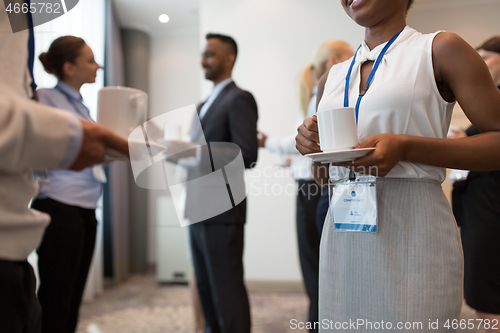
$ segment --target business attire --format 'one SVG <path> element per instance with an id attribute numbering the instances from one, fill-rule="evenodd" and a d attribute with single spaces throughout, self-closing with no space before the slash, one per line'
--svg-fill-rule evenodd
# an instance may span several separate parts
<path id="1" fill-rule="evenodd" d="M 453 212 L 460 227 L 464 256 L 464 297 L 468 305 L 478 311 L 494 314 L 500 314 L 500 255 L 500 194 L 500 170 L 494 171 L 470 171 L 466 180 L 456 181 L 453 188 L 452 197 Z M 466 132 L 468 136 L 480 134 L 479 130 L 472 125 Z"/>
<path id="2" fill-rule="evenodd" d="M 189 236 L 195 274 L 206 327 L 205 333 L 233 333 L 249 333 L 251 324 L 248 296 L 244 283 L 244 276 L 242 259 L 244 243 L 244 225 L 246 218 L 246 199 L 231 209 L 221 214 L 189 226 Z M 215 142 L 225 142 L 237 144 L 241 150 L 245 168 L 252 167 L 257 159 L 258 146 L 256 125 L 258 116 L 256 102 L 251 94 L 238 88 L 230 78 L 216 85 L 207 100 L 199 109 L 202 131 L 194 127 L 191 141 L 201 144 Z M 187 187 L 186 217 L 191 218 L 197 209 L 196 204 L 197 200 L 189 200 L 197 196 L 196 189 Z M 190 170 L 191 178 L 196 178 L 196 173 L 200 171 L 195 168 Z"/>
<path id="3" fill-rule="evenodd" d="M 51 222 L 44 235 L 41 244 L 37 250 L 40 285 L 38 296 L 42 309 L 42 333 L 70 333 L 76 330 L 80 305 L 94 250 L 97 224 L 95 212 L 99 198 L 102 192 L 102 181 L 97 179 L 99 168 L 88 167 L 80 171 L 58 170 L 49 170 L 49 180 L 40 183 L 40 191 L 33 203 L 32 207 L 51 216 Z M 53 89 L 38 89 L 37 94 L 40 103 L 62 109 L 82 119 L 92 120 L 79 92 L 60 80 Z"/>
<path id="4" fill-rule="evenodd" d="M 311 167 L 312 167 L 312 159 L 301 155 L 296 148 L 295 135 L 281 139 L 269 138 L 265 141 L 265 148 L 274 153 L 283 155 L 286 154 L 292 155 L 290 166 L 293 175 L 298 185 L 298 190 L 296 200 L 296 227 L 300 265 L 305 287 L 310 301 L 309 310 L 309 322 L 313 323 L 318 321 L 318 291 L 319 269 L 319 253 L 320 235 L 316 223 L 317 206 L 323 191 L 313 178 Z M 312 95 L 307 111 L 307 117 L 311 117 L 316 114 L 316 100 L 317 86 L 313 88 Z M 302 113 L 297 122 L 298 126 L 303 123 L 303 115 Z M 309 331 L 313 333 L 317 332 L 317 328 L 311 328 Z"/>
<path id="5" fill-rule="evenodd" d="M 459 234 L 452 212 L 440 185 L 445 178 L 445 169 L 434 166 L 401 161 L 385 177 L 376 179 L 377 191 L 378 224 L 376 233 L 354 232 L 338 232 L 334 231 L 333 218 L 327 216 L 320 245 L 320 320 L 325 319 L 334 323 L 341 323 L 363 319 L 370 322 L 391 322 L 393 330 L 398 322 L 421 322 L 425 326 L 429 321 L 442 323 L 459 318 L 462 304 L 463 260 Z M 384 133 L 402 134 L 435 138 L 446 138 L 454 104 L 444 101 L 436 87 L 432 59 L 432 44 L 436 34 L 422 34 L 407 26 L 393 44 L 389 47 L 359 108 L 358 129 L 358 138 L 361 143 L 373 135 Z M 345 77 L 353 59 L 331 67 L 318 111 L 341 106 L 344 99 Z M 368 59 L 372 60 L 378 56 L 385 45 L 380 45 L 372 50 L 363 42 L 356 59 L 350 80 L 348 100 L 351 106 L 355 105 L 358 98 L 361 64 Z M 348 169 L 330 166 L 330 174 L 348 178 Z M 321 327 L 320 332 L 350 332 L 349 327 Z M 372 332 L 374 327 L 358 326 L 356 332 Z M 449 331 L 440 325 L 438 332 Z"/>
<path id="6" fill-rule="evenodd" d="M 322 193 L 318 201 L 315 219 L 316 226 L 319 234 L 321 235 L 322 233 L 323 228 L 325 220 L 329 207 L 329 200 L 330 200 L 328 188 L 324 188 L 323 190 L 322 188 Z"/>
<path id="7" fill-rule="evenodd" d="M 83 132 L 77 118 L 52 108 L 38 104 L 29 99 L 31 91 L 31 79 L 28 68 L 28 45 L 29 33 L 27 29 L 13 34 L 3 1 L 0 6 L 0 157 L 0 223 L 0 333 L 38 333 L 40 329 L 40 306 L 35 294 L 35 278 L 27 257 L 40 243 L 43 233 L 50 220 L 48 215 L 29 208 L 30 199 L 37 193 L 38 184 L 28 176 L 30 169 L 47 169 L 59 167 L 65 168 L 70 166 L 77 156 L 83 140 Z"/>

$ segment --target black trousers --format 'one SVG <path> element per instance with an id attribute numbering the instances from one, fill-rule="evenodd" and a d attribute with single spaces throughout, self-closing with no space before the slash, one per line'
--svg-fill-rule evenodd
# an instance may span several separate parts
<path id="1" fill-rule="evenodd" d="M 38 262 L 40 279 L 40 285 L 38 296 L 42 309 L 42 333 L 71 333 L 75 332 L 78 319 L 79 309 L 94 249 L 95 243 L 97 222 L 95 216 L 95 210 L 72 206 L 50 199 L 39 199 L 32 204 L 33 208 L 51 215 L 51 222 L 47 228 L 40 246 L 37 251 L 39 258 Z"/>
<path id="2" fill-rule="evenodd" d="M 321 238 L 322 231 L 327 213 L 329 208 L 329 192 L 328 188 L 324 188 L 326 189 L 322 189 L 322 194 L 319 200 L 316 212 L 316 223 L 319 234 Z"/>
<path id="3" fill-rule="evenodd" d="M 455 182 L 452 194 L 453 211 L 457 221 L 461 227 L 461 234 L 464 256 L 464 297 L 467 304 L 477 311 L 494 314 L 500 314 L 500 186 L 500 170 L 491 172 L 470 172 L 467 180 Z"/>
<path id="4" fill-rule="evenodd" d="M 36 280 L 31 265 L 26 261 L 14 261 L 0 260 L 0 333 L 39 333 L 41 328 L 41 310 L 40 305 L 36 297 Z"/>
<path id="5" fill-rule="evenodd" d="M 321 196 L 322 190 L 314 180 L 298 180 L 298 190 L 296 206 L 296 223 L 300 264 L 306 290 L 310 301 L 309 314 L 309 322 L 314 323 L 319 320 L 318 313 L 319 263 L 319 252 L 320 236 L 315 222 L 316 218 L 316 211 L 319 199 Z M 311 329 L 310 332 L 317 332 L 317 329 Z"/>
<path id="6" fill-rule="evenodd" d="M 244 224 L 207 223 L 201 222 L 189 226 L 190 241 L 195 275 L 202 308 L 205 320 L 205 333 L 250 333 L 251 322 L 248 296 L 244 281 L 243 262 Z"/>

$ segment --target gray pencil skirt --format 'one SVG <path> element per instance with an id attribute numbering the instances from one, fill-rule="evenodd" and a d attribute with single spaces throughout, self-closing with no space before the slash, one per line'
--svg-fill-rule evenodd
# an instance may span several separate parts
<path id="1" fill-rule="evenodd" d="M 463 257 L 459 233 L 448 202 L 438 182 L 424 179 L 397 179 L 383 178 L 377 180 L 378 220 L 378 233 L 338 232 L 332 231 L 332 222 L 327 215 L 321 239 L 320 254 L 319 303 L 320 332 L 454 332 L 444 326 L 460 316 L 463 294 Z"/>

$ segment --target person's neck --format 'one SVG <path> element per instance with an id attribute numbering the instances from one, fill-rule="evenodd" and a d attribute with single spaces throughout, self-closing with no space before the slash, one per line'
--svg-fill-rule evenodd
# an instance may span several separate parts
<path id="1" fill-rule="evenodd" d="M 406 21 L 405 17 L 395 17 L 394 19 L 380 23 L 375 26 L 371 27 L 365 29 L 365 42 L 370 49 L 371 50 L 380 45 L 388 41 L 395 35 L 402 30 L 403 30 L 406 25 Z"/>
<path id="2" fill-rule="evenodd" d="M 221 82 L 227 79 L 231 78 L 231 73 L 223 75 L 222 75 L 216 79 L 214 80 L 212 80 L 214 87 Z"/>
<path id="3" fill-rule="evenodd" d="M 62 81 L 76 90 L 76 91 L 80 92 L 80 90 L 83 84 L 70 80 L 64 80 Z"/>

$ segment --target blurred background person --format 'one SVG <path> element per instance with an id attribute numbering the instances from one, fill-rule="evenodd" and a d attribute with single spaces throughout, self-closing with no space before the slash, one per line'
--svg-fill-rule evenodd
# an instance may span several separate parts
<path id="1" fill-rule="evenodd" d="M 455 182 L 452 195 L 453 209 L 457 222 L 461 228 L 461 235 L 464 253 L 464 294 L 467 305 L 475 309 L 479 318 L 500 321 L 500 170 L 495 171 L 472 171 L 468 174 L 467 179 Z M 488 40 L 476 49 L 486 63 L 496 86 L 500 88 L 500 35 Z M 482 133 L 472 125 L 466 130 L 454 129 L 448 138 L 459 138 L 476 135 Z"/>
<path id="2" fill-rule="evenodd" d="M 298 191 L 296 201 L 296 228 L 297 232 L 300 263 L 304 282 L 310 302 L 309 311 L 309 322 L 314 323 L 318 321 L 318 294 L 319 260 L 319 246 L 322 226 L 316 226 L 316 217 L 318 204 L 323 191 L 313 178 L 311 170 L 312 162 L 310 158 L 301 155 L 295 148 L 295 135 L 281 139 L 270 137 L 259 131 L 259 147 L 264 147 L 275 154 L 284 155 L 292 155 L 290 166 L 298 185 Z M 325 73 L 334 65 L 353 57 L 354 51 L 346 42 L 339 40 L 330 40 L 323 43 L 315 50 L 311 64 L 305 67 L 300 74 L 299 83 L 300 113 L 297 118 L 297 126 L 300 126 L 305 118 L 310 117 L 316 114 L 316 99 L 317 85 L 320 78 Z M 328 207 L 328 194 L 326 200 L 326 207 Z M 317 332 L 317 329 L 311 329 L 310 332 Z"/>
<path id="3" fill-rule="evenodd" d="M 49 171 L 49 180 L 40 183 L 40 191 L 31 207 L 50 215 L 51 221 L 45 232 L 42 242 L 37 251 L 39 258 L 38 262 L 40 279 L 40 287 L 38 297 L 42 307 L 42 332 L 49 333 L 75 332 L 77 324 L 79 309 L 94 250 L 97 225 L 95 210 L 102 191 L 104 173 L 101 166 L 86 168 L 80 171 L 56 170 Z M 47 72 L 56 76 L 58 80 L 57 85 L 51 89 L 38 89 L 37 94 L 40 103 L 61 109 L 87 121 L 93 121 L 79 91 L 83 84 L 95 82 L 97 71 L 101 66 L 95 62 L 93 52 L 83 39 L 72 36 L 63 36 L 54 41 L 47 52 L 42 53 L 39 58 Z"/>
<path id="4" fill-rule="evenodd" d="M 205 332 L 230 332 L 247 333 L 251 332 L 251 320 L 249 299 L 244 280 L 243 259 L 245 220 L 246 222 L 246 199 L 235 205 L 230 209 L 218 215 L 204 219 L 200 213 L 203 209 L 200 205 L 201 201 L 209 202 L 205 195 L 207 188 L 215 189 L 212 195 L 223 195 L 230 186 L 223 183 L 221 188 L 207 183 L 205 188 L 199 189 L 196 183 L 187 182 L 185 216 L 190 220 L 189 231 L 190 247 L 192 255 L 196 284 L 205 322 Z M 225 35 L 209 33 L 205 36 L 207 41 L 201 60 L 206 79 L 212 82 L 214 87 L 206 101 L 198 109 L 199 123 L 195 123 L 191 135 L 191 141 L 199 145 L 225 142 L 239 146 L 245 168 L 252 168 L 257 160 L 258 149 L 257 134 L 257 124 L 258 114 L 256 102 L 252 94 L 239 88 L 232 79 L 232 72 L 238 53 L 238 48 L 234 39 Z M 207 154 L 203 152 L 197 166 L 189 170 L 188 177 L 195 179 L 205 175 L 204 166 L 210 165 Z M 211 152 L 217 151 L 217 145 L 212 145 Z M 237 193 L 234 186 L 231 193 Z M 215 160 L 225 155 L 221 153 Z"/>

